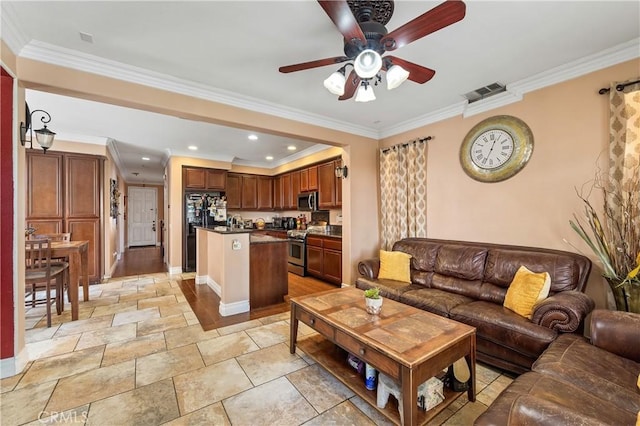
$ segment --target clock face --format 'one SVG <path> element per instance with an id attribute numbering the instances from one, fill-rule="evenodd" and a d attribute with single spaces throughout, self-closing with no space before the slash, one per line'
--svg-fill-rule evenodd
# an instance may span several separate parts
<path id="1" fill-rule="evenodd" d="M 499 167 L 506 163 L 511 157 L 513 153 L 514 145 L 513 139 L 509 133 L 503 130 L 497 129 L 492 129 L 482 133 L 471 143 L 471 161 L 477 166 L 483 169 L 494 169 Z"/>
<path id="2" fill-rule="evenodd" d="M 533 148 L 533 134 L 527 125 L 521 120 L 513 116 L 501 115 L 486 119 L 474 126 L 466 135 L 460 149 L 460 162 L 463 169 L 473 179 L 483 182 L 497 182 L 507 179 L 520 171 L 529 161 Z"/>

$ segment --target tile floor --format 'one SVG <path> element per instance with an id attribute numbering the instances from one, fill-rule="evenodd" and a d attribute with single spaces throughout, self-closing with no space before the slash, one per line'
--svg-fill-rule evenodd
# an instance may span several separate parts
<path id="1" fill-rule="evenodd" d="M 54 315 L 52 328 L 46 328 L 43 306 L 29 309 L 26 314 L 27 329 L 26 340 L 30 361 L 23 373 L 1 380 L 0 421 L 2 425 L 80 424 L 93 425 L 328 425 L 380 425 L 389 423 L 373 409 L 302 353 L 288 354 L 289 313 L 280 314 L 204 332 L 179 288 L 175 277 L 160 274 L 119 278 L 90 288 L 90 301 L 80 303 L 80 320 L 71 322 L 69 306 L 61 316 Z M 470 425 L 511 381 L 508 377 L 479 364 L 477 402 L 469 403 L 464 393 L 432 421 L 434 425 Z M 301 324 L 299 332 L 303 335 L 314 333 L 311 329 Z"/>

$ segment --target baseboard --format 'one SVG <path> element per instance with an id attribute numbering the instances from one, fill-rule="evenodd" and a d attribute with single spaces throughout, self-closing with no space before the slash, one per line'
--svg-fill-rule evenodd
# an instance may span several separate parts
<path id="1" fill-rule="evenodd" d="M 208 279 L 209 277 L 205 275 L 205 276 L 196 275 L 195 278 L 195 284 L 207 284 Z"/>
<path id="2" fill-rule="evenodd" d="M 207 279 L 205 283 L 219 296 L 217 297 L 222 297 L 221 294 L 221 286 L 214 280 L 208 276 L 207 275 Z"/>
<path id="3" fill-rule="evenodd" d="M 342 282 L 340 287 L 342 288 L 351 287 L 351 285 L 349 284 L 343 283 Z"/>
<path id="4" fill-rule="evenodd" d="M 171 265 L 168 269 L 170 275 L 175 275 L 182 274 L 182 268 L 181 266 L 171 267 Z"/>
<path id="5" fill-rule="evenodd" d="M 9 358 L 1 359 L 0 362 L 0 378 L 4 379 L 4 378 L 13 376 L 22 372 L 28 362 L 28 356 L 27 349 L 23 348 L 18 355 L 19 356 Z"/>
<path id="6" fill-rule="evenodd" d="M 220 315 L 224 316 L 228 316 L 242 313 L 249 312 L 250 308 L 249 300 L 246 300 L 227 304 L 220 302 L 219 311 Z"/>

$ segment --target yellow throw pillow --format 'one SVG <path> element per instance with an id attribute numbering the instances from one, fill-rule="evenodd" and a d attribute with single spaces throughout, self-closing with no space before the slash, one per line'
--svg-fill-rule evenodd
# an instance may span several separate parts
<path id="1" fill-rule="evenodd" d="M 398 251 L 388 251 L 380 250 L 380 267 L 378 277 L 380 279 L 389 279 L 409 283 L 411 282 L 410 273 L 410 260 L 412 256 L 406 253 Z"/>
<path id="2" fill-rule="evenodd" d="M 507 291 L 503 306 L 531 320 L 534 305 L 548 296 L 551 282 L 549 273 L 545 272 L 541 273 L 533 273 L 524 266 L 521 266 L 516 273 Z"/>

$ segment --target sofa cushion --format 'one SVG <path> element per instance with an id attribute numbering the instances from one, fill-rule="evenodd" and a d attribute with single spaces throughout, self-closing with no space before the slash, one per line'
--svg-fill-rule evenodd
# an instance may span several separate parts
<path id="1" fill-rule="evenodd" d="M 491 405 L 490 409 L 478 418 L 474 424 L 478 426 L 515 424 L 548 425 L 571 424 L 594 425 L 609 424 L 614 425 L 633 424 L 636 418 L 636 414 L 611 403 L 602 400 L 589 391 L 574 386 L 569 383 L 557 380 L 553 377 L 535 372 L 529 372 L 520 376 L 503 391 Z"/>
<path id="2" fill-rule="evenodd" d="M 389 252 L 389 251 L 380 250 L 379 254 L 380 256 L 380 267 L 378 275 L 378 279 L 387 279 L 409 283 L 411 282 L 410 267 L 410 261 L 412 256 L 406 253 L 398 251 Z"/>
<path id="3" fill-rule="evenodd" d="M 415 271 L 426 272 L 433 272 L 437 254 L 440 248 L 441 244 L 424 239 L 418 238 L 410 238 L 406 239 L 400 240 L 393 244 L 392 251 L 400 251 L 412 255 L 411 266 Z"/>
<path id="4" fill-rule="evenodd" d="M 431 312 L 449 318 L 451 309 L 459 305 L 471 302 L 474 300 L 463 295 L 432 288 L 422 288 L 418 289 L 413 289 L 403 292 L 400 296 L 400 302 Z"/>
<path id="5" fill-rule="evenodd" d="M 499 346 L 507 347 L 516 352 L 535 357 L 542 353 L 557 336 L 557 332 L 548 328 L 540 326 L 504 307 L 490 302 L 482 301 L 475 301 L 454 307 L 450 312 L 450 317 L 455 320 L 476 327 L 476 332 L 478 336 Z"/>
<path id="6" fill-rule="evenodd" d="M 637 389 L 636 384 L 637 375 L 640 374 L 640 363 L 621 357 L 590 344 L 584 337 L 573 334 L 562 334 L 538 359 L 532 366 L 533 371 L 552 376 L 557 380 L 563 381 L 581 389 L 622 408 L 636 412 L 640 409 L 640 393 Z"/>
<path id="7" fill-rule="evenodd" d="M 442 275 L 455 277 L 467 280 L 481 280 L 484 274 L 484 267 L 487 251 L 485 248 L 451 245 L 444 244 L 440 249 L 438 253 L 435 265 L 435 272 Z"/>
<path id="8" fill-rule="evenodd" d="M 360 289 L 365 290 L 372 288 L 379 288 L 381 296 L 397 301 L 400 301 L 400 296 L 408 290 L 415 288 L 420 288 L 422 287 L 412 285 L 404 282 L 392 280 L 383 280 L 377 279 L 371 280 L 367 278 L 361 277 L 356 280 L 356 287 Z"/>
<path id="9" fill-rule="evenodd" d="M 533 311 L 534 305 L 548 296 L 550 285 L 550 277 L 547 272 L 537 273 L 532 272 L 524 266 L 521 266 L 516 273 L 512 282 L 507 291 L 503 306 L 513 311 L 526 318 L 531 319 Z"/>

